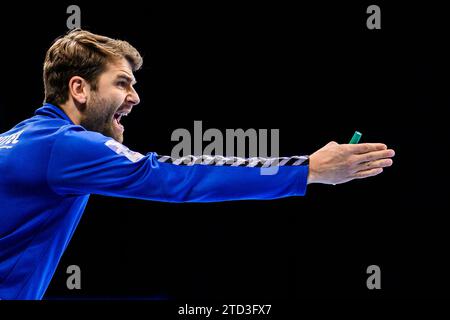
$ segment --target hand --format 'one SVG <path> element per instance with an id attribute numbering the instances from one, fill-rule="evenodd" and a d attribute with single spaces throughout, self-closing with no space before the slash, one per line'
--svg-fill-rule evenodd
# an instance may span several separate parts
<path id="1" fill-rule="evenodd" d="M 335 142 L 330 142 L 310 156 L 308 183 L 339 184 L 347 182 L 356 179 L 360 179 L 374 176 L 380 174 L 383 170 L 383 168 L 391 166 L 393 162 L 392 158 L 395 154 L 394 150 L 388 149 L 386 145 L 381 143 L 343 144 L 339 144 Z"/>

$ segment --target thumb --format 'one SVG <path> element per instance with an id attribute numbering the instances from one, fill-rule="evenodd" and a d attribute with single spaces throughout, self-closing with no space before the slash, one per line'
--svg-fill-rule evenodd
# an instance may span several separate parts
<path id="1" fill-rule="evenodd" d="M 338 142 L 333 141 L 329 142 L 326 146 L 327 147 L 340 145 L 337 143 Z"/>

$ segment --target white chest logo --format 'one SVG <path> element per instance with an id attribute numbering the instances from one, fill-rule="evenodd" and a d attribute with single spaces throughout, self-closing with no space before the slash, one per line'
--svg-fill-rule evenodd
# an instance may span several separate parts
<path id="1" fill-rule="evenodd" d="M 19 143 L 19 138 L 21 135 L 25 130 L 21 130 L 23 131 L 20 131 L 11 135 L 5 136 L 0 136 L 0 149 L 9 149 L 13 147 L 18 143 Z"/>

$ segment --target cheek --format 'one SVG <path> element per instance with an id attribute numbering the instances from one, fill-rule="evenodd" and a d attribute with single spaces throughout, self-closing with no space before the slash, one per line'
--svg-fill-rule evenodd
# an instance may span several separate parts
<path id="1" fill-rule="evenodd" d="M 125 100 L 127 96 L 127 93 L 123 90 L 118 90 L 113 93 L 115 94 L 111 96 L 114 97 L 114 101 L 117 103 L 119 103 L 121 105 Z"/>
<path id="2" fill-rule="evenodd" d="M 126 98 L 126 94 L 124 94 L 124 92 L 119 89 L 113 89 L 108 91 L 109 92 L 104 95 L 104 101 L 107 106 L 113 108 L 115 107 L 117 109 L 123 102 Z"/>

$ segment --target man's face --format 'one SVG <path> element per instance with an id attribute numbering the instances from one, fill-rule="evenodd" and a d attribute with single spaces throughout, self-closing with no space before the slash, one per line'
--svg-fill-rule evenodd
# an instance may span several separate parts
<path id="1" fill-rule="evenodd" d="M 97 87 L 96 91 L 91 90 L 86 103 L 86 107 L 83 113 L 83 118 L 80 124 L 88 130 L 98 132 L 110 137 L 121 143 L 123 142 L 123 138 L 124 126 L 120 123 L 122 116 L 128 115 L 131 111 L 133 107 L 139 103 L 139 97 L 133 86 L 136 82 L 130 65 L 126 59 L 122 59 L 108 64 L 106 71 L 99 76 Z"/>

